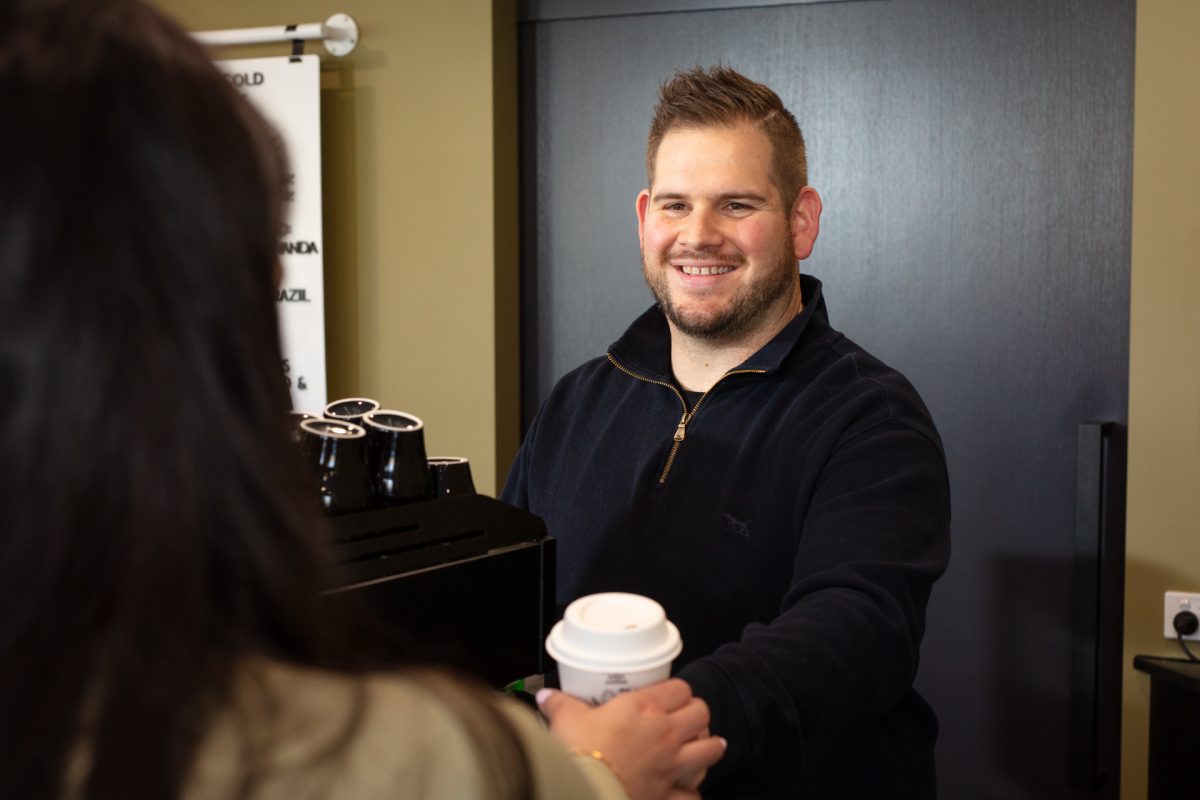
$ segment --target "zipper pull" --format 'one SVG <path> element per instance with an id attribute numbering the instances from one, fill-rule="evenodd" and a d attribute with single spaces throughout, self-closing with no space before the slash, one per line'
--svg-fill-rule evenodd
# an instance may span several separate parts
<path id="1" fill-rule="evenodd" d="M 685 411 L 677 427 L 676 433 L 673 438 L 673 441 L 678 443 L 683 441 L 685 437 L 685 430 L 690 418 L 690 414 Z"/>

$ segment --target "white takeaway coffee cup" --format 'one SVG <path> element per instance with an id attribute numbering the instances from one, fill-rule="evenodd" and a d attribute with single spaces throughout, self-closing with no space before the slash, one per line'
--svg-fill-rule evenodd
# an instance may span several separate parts
<path id="1" fill-rule="evenodd" d="M 613 592 L 589 595 L 576 600 L 567 607 L 562 620 L 555 624 L 546 641 L 547 652 L 557 663 L 561 689 L 569 694 L 594 705 L 605 702 L 620 693 L 645 686 L 669 678 L 672 663 L 682 650 L 681 638 L 675 625 L 668 620 L 662 605 L 649 598 L 634 594 Z"/>

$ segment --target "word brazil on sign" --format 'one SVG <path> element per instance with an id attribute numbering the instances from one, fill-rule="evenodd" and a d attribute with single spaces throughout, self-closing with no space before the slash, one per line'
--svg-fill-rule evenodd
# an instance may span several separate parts
<path id="1" fill-rule="evenodd" d="M 284 358 L 281 367 L 291 393 L 293 408 L 319 414 L 327 401 L 323 280 L 323 237 L 320 128 L 319 57 L 315 55 L 289 57 L 227 60 L 216 62 L 230 83 L 259 110 L 279 135 L 286 151 L 291 171 L 283 191 L 286 203 L 284 233 L 277 249 L 284 276 L 276 296 Z"/>
<path id="2" fill-rule="evenodd" d="M 307 296 L 307 290 L 304 288 L 286 289 L 280 289 L 277 295 L 277 302 L 311 302 Z"/>

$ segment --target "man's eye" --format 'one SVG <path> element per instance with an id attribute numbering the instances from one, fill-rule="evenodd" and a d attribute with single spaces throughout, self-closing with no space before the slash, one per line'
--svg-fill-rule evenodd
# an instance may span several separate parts
<path id="1" fill-rule="evenodd" d="M 671 211 L 684 211 L 686 207 L 683 203 L 677 202 L 675 203 L 670 203 L 664 206 L 664 210 Z"/>
<path id="2" fill-rule="evenodd" d="M 727 206 L 728 209 L 732 211 L 745 211 L 750 209 L 750 206 L 740 202 L 730 202 Z"/>

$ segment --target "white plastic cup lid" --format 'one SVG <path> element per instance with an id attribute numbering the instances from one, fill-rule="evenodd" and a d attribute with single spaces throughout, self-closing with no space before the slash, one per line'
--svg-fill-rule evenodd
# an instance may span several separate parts
<path id="1" fill-rule="evenodd" d="M 676 626 L 669 621 L 662 606 L 650 598 L 635 594 L 614 592 L 590 595 L 577 599 L 567 607 L 563 619 L 556 623 L 546 641 L 547 652 L 558 662 L 577 669 L 609 672 L 651 669 L 674 660 L 682 650 L 682 641 Z"/>

